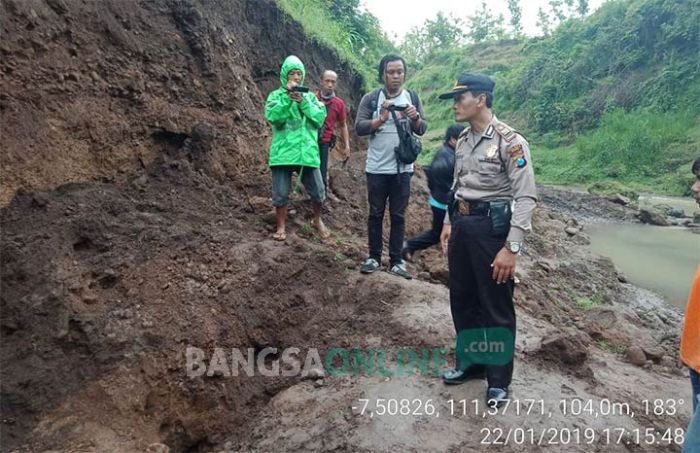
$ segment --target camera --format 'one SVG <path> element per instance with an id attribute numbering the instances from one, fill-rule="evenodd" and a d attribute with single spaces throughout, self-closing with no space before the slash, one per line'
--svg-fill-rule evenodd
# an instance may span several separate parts
<path id="1" fill-rule="evenodd" d="M 298 85 L 296 86 L 295 86 L 288 91 L 292 92 L 307 93 L 310 91 L 308 87 Z"/>

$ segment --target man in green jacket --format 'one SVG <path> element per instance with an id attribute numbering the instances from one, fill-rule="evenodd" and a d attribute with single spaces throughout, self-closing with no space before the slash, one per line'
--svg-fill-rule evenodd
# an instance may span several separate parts
<path id="1" fill-rule="evenodd" d="M 281 86 L 268 95 L 265 107 L 265 116 L 272 126 L 272 140 L 269 157 L 269 165 L 272 171 L 272 197 L 276 212 L 277 230 L 272 238 L 282 241 L 286 240 L 286 224 L 288 199 L 291 188 L 292 173 L 296 171 L 312 201 L 314 217 L 314 225 L 323 239 L 331 236 L 320 217 L 322 203 L 325 197 L 325 189 L 320 170 L 320 157 L 318 143 L 318 131 L 322 126 L 326 116 L 326 109 L 318 100 L 315 95 L 302 85 L 305 77 L 305 68 L 300 59 L 293 55 L 286 58 L 282 66 L 280 74 Z"/>

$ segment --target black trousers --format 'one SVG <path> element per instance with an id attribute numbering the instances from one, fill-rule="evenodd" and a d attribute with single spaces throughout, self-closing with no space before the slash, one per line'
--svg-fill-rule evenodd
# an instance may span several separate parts
<path id="1" fill-rule="evenodd" d="M 500 327 L 508 329 L 512 334 L 513 343 L 515 338 L 516 322 L 513 300 L 514 281 L 510 280 L 503 284 L 497 284 L 492 277 L 492 263 L 496 255 L 503 247 L 508 232 L 496 235 L 493 230 L 490 216 L 461 216 L 457 213 L 452 222 L 452 228 L 448 248 L 450 303 L 453 320 L 457 334 L 466 329 L 472 329 L 476 332 L 485 328 Z M 504 388 L 510 386 L 513 370 L 513 358 L 514 344 L 510 344 L 505 349 L 511 360 L 505 365 L 474 365 L 478 367 L 485 366 L 489 386 Z M 457 367 L 466 367 L 474 364 L 463 364 L 457 363 Z"/>
<path id="2" fill-rule="evenodd" d="M 425 231 L 414 237 L 407 240 L 406 243 L 406 248 L 412 252 L 425 249 L 437 244 L 440 242 L 440 237 L 446 212 L 445 210 L 431 206 L 433 215 L 432 222 L 432 229 Z"/>
<path id="3" fill-rule="evenodd" d="M 326 189 L 326 193 L 328 193 L 328 168 L 330 147 L 330 143 L 319 143 L 320 157 L 320 169 L 322 177 L 323 182 Z"/>
<path id="4" fill-rule="evenodd" d="M 368 228 L 368 235 L 369 257 L 374 259 L 381 263 L 381 259 L 383 244 L 383 221 L 387 198 L 389 202 L 390 220 L 389 255 L 391 265 L 401 262 L 401 252 L 405 231 L 405 214 L 410 194 L 410 182 L 412 173 L 389 174 L 377 174 L 367 173 L 367 183 L 369 207 Z"/>

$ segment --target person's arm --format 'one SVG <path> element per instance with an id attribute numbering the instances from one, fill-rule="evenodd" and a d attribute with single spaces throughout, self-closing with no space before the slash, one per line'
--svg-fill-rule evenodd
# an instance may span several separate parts
<path id="1" fill-rule="evenodd" d="M 343 146 L 347 153 L 349 153 L 350 149 L 349 138 L 349 132 L 347 124 L 347 120 L 343 120 L 340 127 L 341 135 L 341 136 L 343 140 Z"/>
<path id="2" fill-rule="evenodd" d="M 349 134 L 347 122 L 347 110 L 345 105 L 343 101 L 341 111 L 339 118 L 339 122 L 340 126 L 341 136 L 343 140 L 343 145 L 345 150 L 349 155 L 350 149 L 349 138 Z"/>
<path id="3" fill-rule="evenodd" d="M 506 241 L 522 242 L 531 229 L 531 221 L 536 205 L 537 198 L 533 166 L 528 142 L 519 134 L 506 148 L 506 155 L 502 157 L 506 165 L 506 169 L 511 183 L 515 205 L 511 221 L 511 228 Z"/>
<path id="4" fill-rule="evenodd" d="M 325 106 L 319 101 L 313 93 L 307 93 L 303 96 L 299 105 L 302 112 L 311 122 L 316 129 L 320 128 L 322 126 L 327 114 Z"/>
<path id="5" fill-rule="evenodd" d="M 389 112 L 385 109 L 382 109 L 381 115 L 376 118 L 372 118 L 374 113 L 371 108 L 370 99 L 374 92 L 370 92 L 363 97 L 358 108 L 358 111 L 355 122 L 355 131 L 358 136 L 366 136 L 370 135 L 378 129 L 389 120 L 390 116 Z"/>
<path id="6" fill-rule="evenodd" d="M 409 117 L 412 131 L 416 134 L 422 136 L 426 132 L 427 128 L 427 123 L 424 117 L 425 116 L 420 98 L 416 94 L 416 98 L 417 104 L 414 106 L 410 106 L 406 111 L 407 116 Z"/>
<path id="7" fill-rule="evenodd" d="M 291 110 L 293 102 L 284 90 L 275 90 L 269 94 L 265 106 L 265 118 L 272 124 L 276 126 L 282 125 L 293 116 L 292 115 Z"/>
<path id="8" fill-rule="evenodd" d="M 528 143 L 519 134 L 506 148 L 506 156 L 500 155 L 505 162 L 506 170 L 510 180 L 515 205 L 511 220 L 511 226 L 506 241 L 522 243 L 526 235 L 531 229 L 531 219 L 537 202 L 534 174 Z M 497 254 L 491 266 L 493 279 L 499 283 L 505 283 L 514 277 L 517 259 L 517 255 L 503 247 Z"/>

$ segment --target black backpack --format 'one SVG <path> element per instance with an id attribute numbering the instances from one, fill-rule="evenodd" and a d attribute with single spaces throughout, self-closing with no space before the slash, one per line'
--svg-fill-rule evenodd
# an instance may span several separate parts
<path id="1" fill-rule="evenodd" d="M 394 121 L 399 138 L 399 145 L 394 149 L 397 159 L 397 173 L 399 170 L 399 163 L 402 163 L 406 165 L 414 163 L 418 156 L 422 150 L 422 143 L 412 132 L 410 126 L 405 122 L 401 122 L 397 117 L 394 108 L 389 108 L 390 112 Z"/>

